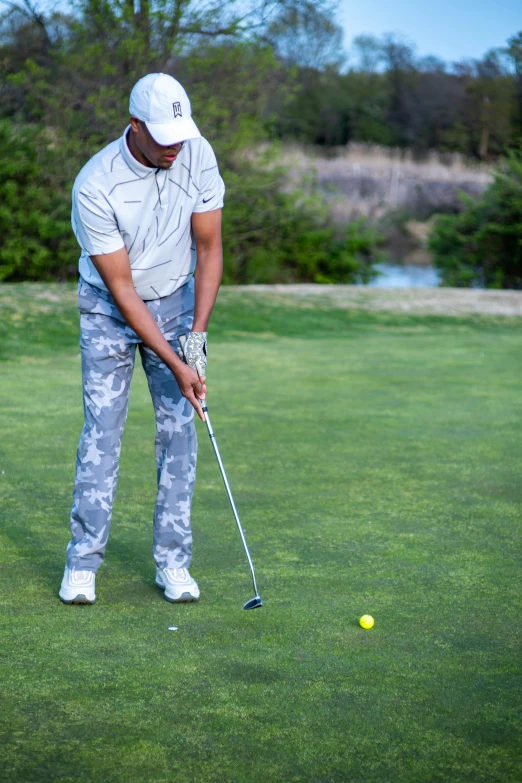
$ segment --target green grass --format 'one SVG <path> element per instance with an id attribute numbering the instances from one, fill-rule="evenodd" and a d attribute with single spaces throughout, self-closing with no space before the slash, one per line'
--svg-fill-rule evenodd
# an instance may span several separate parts
<path id="1" fill-rule="evenodd" d="M 141 368 L 135 374 L 108 555 L 97 581 L 98 603 L 92 607 L 64 607 L 57 598 L 67 540 L 74 456 L 82 421 L 77 322 L 72 288 L 23 285 L 0 288 L 0 474 L 2 637 L 0 780 L 9 782 L 162 783 L 504 783 L 521 780 L 520 705 L 520 545 L 522 369 L 520 320 L 416 317 L 271 304 L 268 298 L 226 291 L 217 307 L 210 341 L 209 410 L 252 552 L 265 607 L 245 613 L 241 604 L 252 595 L 245 558 L 205 431 L 200 427 L 200 452 L 194 513 L 195 553 L 192 570 L 202 589 L 201 603 L 176 607 L 165 602 L 155 587 L 151 551 L 151 518 L 154 499 L 153 418 Z M 364 612 L 375 616 L 375 628 L 365 632 L 357 624 Z"/>

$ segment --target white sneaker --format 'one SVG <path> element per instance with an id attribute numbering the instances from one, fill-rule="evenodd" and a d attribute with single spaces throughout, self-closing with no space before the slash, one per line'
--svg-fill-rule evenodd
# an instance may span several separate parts
<path id="1" fill-rule="evenodd" d="M 164 594 L 165 599 L 171 602 L 194 602 L 199 599 L 200 593 L 198 586 L 194 579 L 190 575 L 188 569 L 182 568 L 167 568 L 161 569 L 157 567 L 156 572 L 156 585 L 165 591 Z"/>
<path id="2" fill-rule="evenodd" d="M 92 604 L 96 601 L 95 588 L 95 572 L 87 570 L 77 570 L 66 567 L 59 592 L 59 597 L 64 603 L 71 604 Z"/>

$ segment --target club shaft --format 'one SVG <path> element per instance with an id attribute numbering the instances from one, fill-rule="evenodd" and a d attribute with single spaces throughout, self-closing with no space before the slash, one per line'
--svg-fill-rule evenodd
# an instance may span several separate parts
<path id="1" fill-rule="evenodd" d="M 202 406 L 208 433 L 212 444 L 222 477 L 237 525 L 249 564 L 256 596 L 259 595 L 257 587 L 253 563 L 250 554 L 246 540 L 232 494 L 213 430 L 208 411 L 207 405 L 203 404 Z"/>

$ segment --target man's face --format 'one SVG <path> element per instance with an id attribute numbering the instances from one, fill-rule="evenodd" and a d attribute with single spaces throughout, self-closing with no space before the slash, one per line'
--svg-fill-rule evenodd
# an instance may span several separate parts
<path id="1" fill-rule="evenodd" d="M 143 164 L 154 168 L 169 169 L 176 159 L 183 146 L 183 142 L 172 144 L 168 146 L 159 145 L 152 137 L 144 122 L 132 116 L 130 119 L 131 126 L 129 143 L 136 149 L 130 151 L 136 151 L 141 154 Z"/>

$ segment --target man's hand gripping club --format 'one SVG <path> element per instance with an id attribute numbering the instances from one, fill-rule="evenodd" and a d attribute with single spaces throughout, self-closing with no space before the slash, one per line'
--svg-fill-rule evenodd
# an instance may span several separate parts
<path id="1" fill-rule="evenodd" d="M 181 394 L 192 404 L 201 420 L 205 422 L 205 418 L 199 401 L 205 399 L 207 392 L 207 388 L 205 384 L 205 377 L 199 377 L 196 370 L 185 363 L 175 368 L 171 368 L 179 387 Z"/>
<path id="2" fill-rule="evenodd" d="M 197 396 L 201 401 L 205 398 L 207 391 L 205 383 L 206 378 L 207 348 L 207 332 L 191 332 L 187 335 L 181 335 L 179 338 L 180 348 L 178 353 L 183 362 L 191 368 L 196 371 L 202 388 L 202 394 Z"/>

